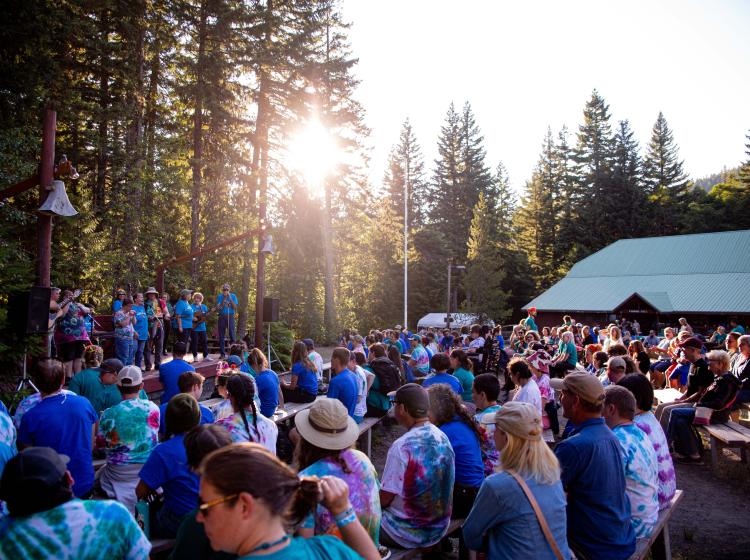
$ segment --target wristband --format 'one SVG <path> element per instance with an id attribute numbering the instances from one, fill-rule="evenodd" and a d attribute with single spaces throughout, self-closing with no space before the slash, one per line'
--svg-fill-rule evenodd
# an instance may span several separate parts
<path id="1" fill-rule="evenodd" d="M 338 528 L 342 528 L 357 520 L 356 514 L 351 506 L 347 510 L 334 516 L 335 522 Z"/>

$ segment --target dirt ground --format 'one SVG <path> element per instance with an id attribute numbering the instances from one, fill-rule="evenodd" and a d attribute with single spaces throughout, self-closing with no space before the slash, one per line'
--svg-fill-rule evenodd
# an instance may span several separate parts
<path id="1" fill-rule="evenodd" d="M 707 452 L 705 465 L 689 465 L 675 464 L 677 475 L 677 486 L 684 491 L 684 497 L 671 518 L 670 533 L 673 557 L 677 560 L 744 560 L 750 558 L 750 465 L 741 463 L 738 456 L 733 451 L 723 450 L 718 469 L 714 472 L 710 464 L 710 457 Z M 377 471 L 382 474 L 390 444 L 405 432 L 400 426 L 385 426 L 381 424 L 374 427 L 372 459 Z"/>

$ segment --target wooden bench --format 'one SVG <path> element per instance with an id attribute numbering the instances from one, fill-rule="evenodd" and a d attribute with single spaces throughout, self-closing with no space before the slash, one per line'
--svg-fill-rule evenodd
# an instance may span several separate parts
<path id="1" fill-rule="evenodd" d="M 718 464 L 719 447 L 740 448 L 741 458 L 743 463 L 747 463 L 747 449 L 750 448 L 750 429 L 744 427 L 734 422 L 730 421 L 722 424 L 713 424 L 705 426 L 700 426 L 699 429 L 705 432 L 709 438 L 711 450 L 711 459 L 712 467 L 716 468 Z"/>
<path id="2" fill-rule="evenodd" d="M 390 560 L 405 560 L 415 558 L 432 551 L 439 546 L 439 542 L 438 544 L 428 547 L 412 549 L 391 549 L 392 552 Z M 449 535 L 463 526 L 465 519 L 451 519 L 446 535 Z M 470 551 L 470 558 L 473 560 L 477 557 L 475 551 Z"/>
<path id="3" fill-rule="evenodd" d="M 647 538 L 638 539 L 636 543 L 636 550 L 629 560 L 641 560 L 646 558 L 651 551 L 652 560 L 667 560 L 671 559 L 671 550 L 668 523 L 677 505 L 681 500 L 683 496 L 683 490 L 677 490 L 670 503 L 670 506 L 660 511 L 656 525 L 651 536 Z"/>
<path id="4" fill-rule="evenodd" d="M 150 557 L 158 556 L 162 556 L 166 557 L 166 553 L 167 553 L 173 549 L 175 545 L 175 539 L 152 539 L 150 540 L 152 547 L 150 553 Z"/>
<path id="5" fill-rule="evenodd" d="M 359 429 L 359 433 L 360 437 L 366 434 L 366 455 L 371 458 L 372 431 L 371 431 L 374 426 L 383 420 L 384 417 L 365 417 L 362 422 L 358 425 Z"/>

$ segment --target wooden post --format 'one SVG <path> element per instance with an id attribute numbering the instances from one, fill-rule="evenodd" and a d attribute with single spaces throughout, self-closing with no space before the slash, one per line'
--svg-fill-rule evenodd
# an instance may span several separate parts
<path id="1" fill-rule="evenodd" d="M 56 124 L 56 112 L 48 108 L 45 112 L 43 124 L 42 149 L 39 173 L 39 184 L 40 206 L 44 203 L 49 193 L 47 189 L 51 184 L 53 179 L 54 167 Z M 37 286 L 50 287 L 51 257 L 52 227 L 52 216 L 45 213 L 38 213 L 37 218 L 38 255 L 37 260 Z"/>

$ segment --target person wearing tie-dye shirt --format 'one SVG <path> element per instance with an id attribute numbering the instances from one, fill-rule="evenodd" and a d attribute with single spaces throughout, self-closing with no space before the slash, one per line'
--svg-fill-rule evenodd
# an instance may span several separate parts
<path id="1" fill-rule="evenodd" d="M 2 473 L 4 466 L 12 457 L 16 455 L 16 430 L 8 411 L 4 404 L 0 400 L 0 473 Z"/>
<path id="2" fill-rule="evenodd" d="M 422 344 L 420 335 L 414 335 L 410 338 L 412 347 L 411 357 L 408 363 L 418 377 L 423 377 L 430 373 L 430 357 Z"/>
<path id="3" fill-rule="evenodd" d="M 0 498 L 6 501 L 10 515 L 0 520 L 0 558 L 17 559 L 45 558 L 87 560 L 147 560 L 152 545 L 123 505 L 111 500 L 81 500 L 73 498 L 71 474 L 67 469 L 66 458 L 48 447 L 32 447 L 23 451 L 6 465 L 0 485 Z"/>
<path id="4" fill-rule="evenodd" d="M 495 424 L 482 424 L 483 416 L 493 417 L 501 407 L 497 402 L 500 386 L 498 378 L 493 374 L 486 373 L 475 376 L 472 387 L 472 401 L 477 405 L 477 411 L 474 418 L 480 428 L 482 435 L 480 442 L 485 476 L 489 476 L 495 472 L 499 462 L 500 454 L 495 445 L 494 440 Z"/>
<path id="5" fill-rule="evenodd" d="M 660 510 L 669 507 L 676 492 L 676 476 L 672 458 L 664 431 L 651 409 L 654 401 L 654 392 L 653 387 L 647 377 L 638 373 L 626 375 L 617 385 L 625 387 L 634 395 L 636 403 L 636 412 L 633 421 L 646 435 L 653 445 L 658 464 L 658 497 Z"/>
<path id="6" fill-rule="evenodd" d="M 259 413 L 254 399 L 255 395 L 255 385 L 251 377 L 245 374 L 236 373 L 230 376 L 227 382 L 227 389 L 234 414 L 215 422 L 226 429 L 234 442 L 253 442 L 258 443 L 275 454 L 278 434 L 278 428 L 274 422 Z"/>
<path id="7" fill-rule="evenodd" d="M 622 386 L 612 385 L 606 388 L 603 415 L 607 424 L 620 442 L 626 481 L 626 493 L 630 503 L 631 513 L 631 522 L 636 538 L 650 538 L 657 520 L 659 508 L 657 474 L 657 457 L 652 444 L 644 432 L 633 422 L 636 406 L 635 398 L 629 390 Z"/>
<path id="8" fill-rule="evenodd" d="M 428 420 L 429 400 L 427 390 L 416 384 L 407 384 L 388 395 L 393 399 L 395 418 L 408 431 L 393 443 L 389 449 L 381 483 L 380 499 L 383 510 L 380 539 L 381 544 L 402 548 L 417 548 L 431 546 L 440 541 L 448 529 L 452 507 L 452 497 L 455 475 L 455 456 L 448 437 Z"/>
<path id="9" fill-rule="evenodd" d="M 102 414 L 96 439 L 96 446 L 105 450 L 107 462 L 97 477 L 99 486 L 106 495 L 117 500 L 133 512 L 135 507 L 135 491 L 139 478 L 139 472 L 158 443 L 160 416 L 159 408 L 149 400 L 139 398 L 139 393 L 143 385 L 142 371 L 136 366 L 124 366 L 117 375 L 117 385 L 123 400 L 118 404 L 105 410 Z"/>
<path id="10" fill-rule="evenodd" d="M 352 448 L 359 436 L 359 430 L 355 421 L 349 417 L 346 407 L 337 399 L 321 398 L 316 401 L 311 408 L 300 412 L 294 419 L 300 438 L 296 451 L 296 457 L 301 476 L 334 476 L 345 481 L 349 489 L 349 498 L 355 514 L 376 545 L 378 545 L 381 520 L 381 509 L 379 497 L 379 483 L 376 470 L 365 454 Z M 341 534 L 331 513 L 321 505 L 305 518 L 298 530 L 299 535 L 308 538 L 314 535 L 333 535 L 341 539 Z"/>

